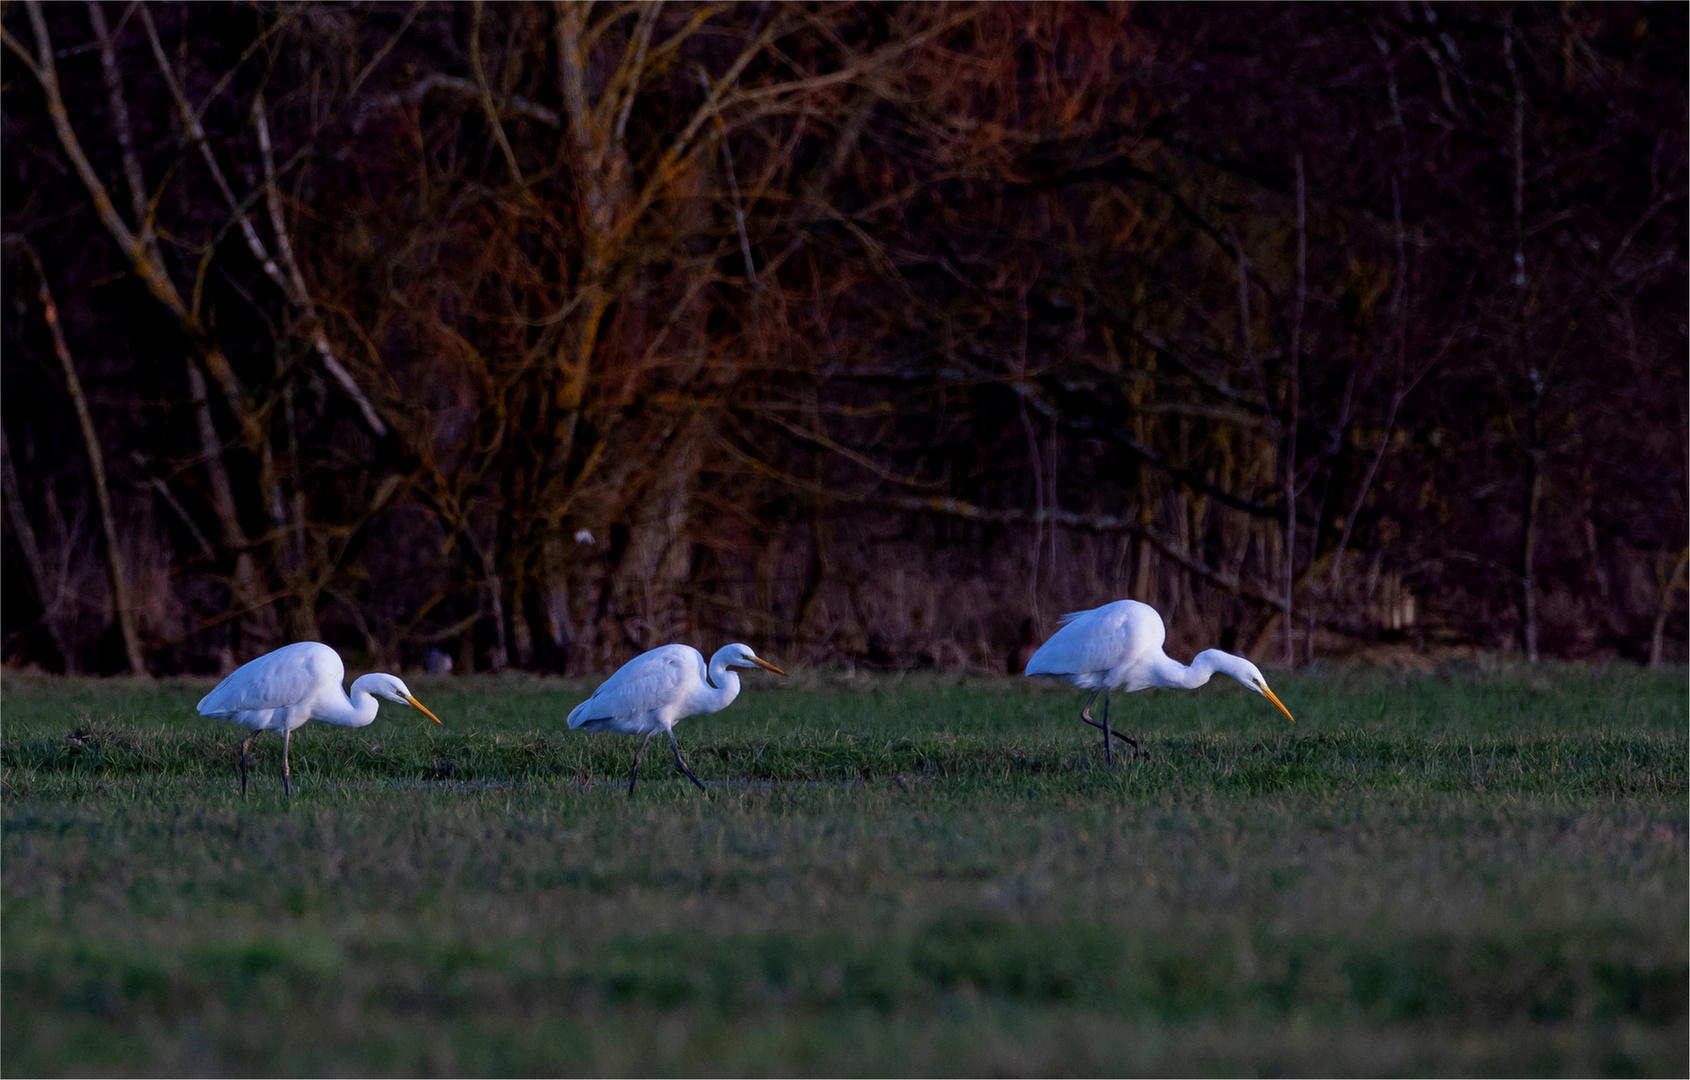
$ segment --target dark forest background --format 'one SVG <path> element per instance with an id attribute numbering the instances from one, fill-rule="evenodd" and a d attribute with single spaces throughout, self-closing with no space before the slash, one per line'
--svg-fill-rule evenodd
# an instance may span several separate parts
<path id="1" fill-rule="evenodd" d="M 1686 7 L 1672 4 L 264 4 L 8 3 L 3 8 L 4 659 L 59 671 L 211 672 L 301 637 L 328 641 L 368 664 L 593 672 L 659 642 L 745 640 L 783 659 L 1004 669 L 1063 612 L 1130 595 L 1160 608 L 1176 655 L 1218 643 L 1279 664 L 1373 648 L 1499 650 L 1524 657 L 1684 659 L 1686 614 Z"/>

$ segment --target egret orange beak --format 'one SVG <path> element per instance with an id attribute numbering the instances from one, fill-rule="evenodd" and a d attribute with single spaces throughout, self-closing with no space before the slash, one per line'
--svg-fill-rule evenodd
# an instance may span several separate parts
<path id="1" fill-rule="evenodd" d="M 784 677 L 786 673 L 778 667 L 759 658 L 755 657 L 746 658 L 752 663 L 764 669 Z"/>
<path id="2" fill-rule="evenodd" d="M 1294 718 L 1283 703 L 1280 700 L 1264 683 L 1261 688 L 1262 692 L 1286 717 L 1288 721 L 1294 722 Z"/>
<path id="3" fill-rule="evenodd" d="M 412 696 L 405 695 L 406 699 L 410 705 L 439 724 L 441 723 L 439 718 Z"/>

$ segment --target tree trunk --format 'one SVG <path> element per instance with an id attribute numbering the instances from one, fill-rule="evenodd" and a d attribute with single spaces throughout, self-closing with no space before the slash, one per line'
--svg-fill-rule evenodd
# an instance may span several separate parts
<path id="1" fill-rule="evenodd" d="M 64 673 L 71 676 L 76 673 L 75 657 L 61 635 L 49 607 L 49 592 L 44 561 L 41 556 L 35 532 L 24 508 L 12 458 L 12 452 L 4 430 L 0 428 L 0 466 L 3 470 L 4 495 L 8 519 L 31 576 L 42 609 L 42 623 L 55 649 L 59 654 Z"/>
<path id="2" fill-rule="evenodd" d="M 1685 586 L 1687 563 L 1690 559 L 1690 548 L 1680 552 L 1670 575 L 1666 577 L 1663 584 L 1659 606 L 1652 633 L 1649 666 L 1659 668 L 1663 659 L 1665 629 L 1673 607 L 1674 598 L 1678 590 Z"/>
<path id="3" fill-rule="evenodd" d="M 1529 663 L 1536 664 L 1539 660 L 1539 634 L 1535 574 L 1535 562 L 1540 526 L 1539 522 L 1543 488 L 1543 477 L 1541 463 L 1541 451 L 1534 446 L 1528 455 L 1528 496 L 1520 555 L 1522 600 L 1522 645 Z M 1536 408 L 1534 403 L 1532 425 L 1535 444 L 1536 426 Z"/>
<path id="4" fill-rule="evenodd" d="M 143 675 L 147 673 L 140 642 L 134 623 L 131 595 L 109 491 L 103 456 L 93 418 L 59 321 L 59 315 L 44 270 L 34 253 L 30 250 L 29 257 L 39 278 L 39 295 L 54 347 L 79 424 L 105 540 L 106 562 L 114 614 L 123 641 L 127 668 L 132 674 Z"/>
<path id="5" fill-rule="evenodd" d="M 1292 612 L 1294 595 L 1296 520 L 1296 455 L 1300 408 L 1300 372 L 1301 329 L 1306 303 L 1306 207 L 1303 156 L 1299 153 L 1295 159 L 1297 191 L 1297 296 L 1292 331 L 1288 402 L 1289 420 L 1286 431 L 1284 488 L 1285 538 L 1284 565 L 1285 597 L 1284 641 L 1286 667 L 1296 668 Z M 1310 646 L 1312 654 L 1312 608 L 1310 618 Z"/>
<path id="6" fill-rule="evenodd" d="M 1520 581 L 1522 592 L 1522 644 L 1529 663 L 1536 664 L 1539 659 L 1535 564 L 1543 481 L 1540 417 L 1544 383 L 1536 365 L 1529 367 L 1532 396 L 1529 408 L 1527 498 L 1520 556 Z M 1524 229 L 1523 208 L 1525 176 L 1524 147 L 1524 87 L 1513 57 L 1514 30 L 1511 11 L 1504 22 L 1503 59 L 1512 84 L 1513 108 L 1512 155 L 1513 171 L 1513 213 L 1514 251 L 1513 256 L 1515 296 L 1513 336 L 1517 359 L 1525 363 L 1529 357 L 1525 327 L 1527 278 L 1524 251 Z"/>
<path id="7" fill-rule="evenodd" d="M 186 376 L 203 458 L 210 482 L 213 507 L 218 515 L 224 547 L 234 554 L 232 595 L 240 617 L 239 624 L 244 626 L 258 612 L 261 596 L 256 572 L 249 549 L 249 540 L 241 523 L 220 439 L 213 423 L 205 376 L 191 357 L 185 357 Z"/>

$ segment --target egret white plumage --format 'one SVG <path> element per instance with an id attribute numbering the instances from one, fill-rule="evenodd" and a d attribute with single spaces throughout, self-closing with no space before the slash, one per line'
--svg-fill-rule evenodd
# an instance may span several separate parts
<path id="1" fill-rule="evenodd" d="M 1139 751 L 1139 741 L 1109 727 L 1109 690 L 1132 692 L 1150 688 L 1194 689 L 1205 684 L 1216 672 L 1227 675 L 1265 697 L 1294 723 L 1294 717 L 1268 686 L 1260 670 L 1247 659 L 1214 648 L 1200 652 L 1189 666 L 1178 662 L 1164 653 L 1165 627 L 1160 615 L 1150 606 L 1133 600 L 1120 600 L 1094 609 L 1063 615 L 1061 628 L 1028 659 L 1025 676 L 1054 678 L 1093 692 L 1080 716 L 1087 723 L 1102 730 L 1106 759 L 1112 763 L 1111 736 L 1123 739 Z M 1102 722 L 1093 719 L 1089 710 L 1100 692 L 1105 696 Z"/>
<path id="2" fill-rule="evenodd" d="M 757 667 L 784 676 L 786 672 L 758 657 L 748 645 L 730 644 L 717 651 L 706 666 L 702 653 L 688 645 L 671 644 L 645 652 L 626 663 L 568 715 L 569 728 L 645 736 L 636 754 L 628 789 L 630 797 L 634 793 L 640 762 L 652 738 L 661 731 L 669 736 L 677 766 L 702 791 L 704 787 L 681 756 L 673 730 L 675 722 L 690 716 L 718 712 L 734 702 L 742 686 L 736 669 Z"/>
<path id="3" fill-rule="evenodd" d="M 301 642 L 273 651 L 238 668 L 198 703 L 199 714 L 229 720 L 255 731 L 241 744 L 240 765 L 243 797 L 247 786 L 248 748 L 258 732 L 269 730 L 284 734 L 283 771 L 284 789 L 291 797 L 291 776 L 288 755 L 292 732 L 308 722 L 317 721 L 344 727 L 364 727 L 374 721 L 381 697 L 411 706 L 439 724 L 440 720 L 411 694 L 403 681 L 392 675 L 380 673 L 367 674 L 354 681 L 349 695 L 342 687 L 345 672 L 343 662 L 333 649 L 318 642 Z"/>

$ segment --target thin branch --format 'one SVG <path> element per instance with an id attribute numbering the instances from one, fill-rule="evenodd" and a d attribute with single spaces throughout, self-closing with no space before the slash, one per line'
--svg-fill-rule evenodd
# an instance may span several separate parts
<path id="1" fill-rule="evenodd" d="M 144 174 L 135 148 L 133 132 L 116 58 L 115 42 L 106 21 L 101 0 L 86 0 L 86 6 L 99 48 L 102 74 L 106 88 L 112 124 L 119 148 L 131 197 L 132 208 L 141 233 L 141 243 L 151 244 L 151 225 Z"/>
<path id="2" fill-rule="evenodd" d="M 717 140 L 722 151 L 732 202 L 732 207 L 747 275 L 755 288 L 762 290 L 762 284 L 758 278 L 748 237 L 743 208 L 729 141 L 724 132 L 725 126 L 719 116 L 716 121 L 717 129 Z M 699 80 L 708 93 L 709 87 L 707 75 L 701 67 L 698 72 Z"/>
<path id="3" fill-rule="evenodd" d="M 294 302 L 316 320 L 313 335 L 313 344 L 325 368 L 358 407 L 367 427 L 378 439 L 387 436 L 388 430 L 361 387 L 336 356 L 326 336 L 321 315 L 316 308 L 294 255 L 281 205 L 266 111 L 261 91 L 254 99 L 252 117 L 259 144 L 265 179 L 266 202 L 279 257 L 287 272 Z"/>
<path id="4" fill-rule="evenodd" d="M 231 210 L 250 251 L 264 271 L 284 294 L 289 296 L 289 286 L 276 262 L 272 259 L 251 221 L 244 202 L 235 194 L 215 156 L 200 119 L 200 113 L 191 106 L 165 53 L 155 25 L 144 4 L 139 13 L 158 68 L 172 97 L 189 139 L 197 148 L 212 178 Z"/>
<path id="5" fill-rule="evenodd" d="M 480 98 L 489 124 L 505 158 L 510 174 L 520 189 L 525 185 L 513 150 L 506 136 L 491 94 L 481 60 L 480 31 L 484 4 L 474 2 L 471 6 L 470 59 L 475 75 Z"/>
<path id="6" fill-rule="evenodd" d="M 58 311 L 43 268 L 34 250 L 26 246 L 24 250 L 38 277 L 38 295 L 70 398 L 79 423 L 105 539 L 107 569 L 115 619 L 119 625 L 129 671 L 137 675 L 147 674 L 138 635 L 135 628 L 129 583 L 112 506 L 103 455 L 94 421 L 77 371 L 61 328 Z"/>

